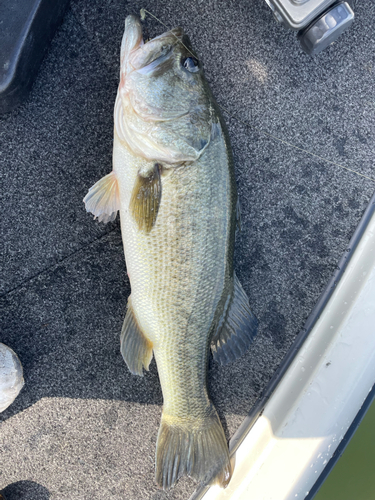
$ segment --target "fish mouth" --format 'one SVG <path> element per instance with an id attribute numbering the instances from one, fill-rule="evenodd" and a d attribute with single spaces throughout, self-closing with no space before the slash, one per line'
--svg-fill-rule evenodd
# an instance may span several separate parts
<path id="1" fill-rule="evenodd" d="M 124 76 L 131 71 L 137 71 L 144 70 L 143 73 L 151 72 L 161 63 L 165 62 L 170 56 L 174 46 L 180 43 L 185 45 L 190 43 L 182 28 L 178 27 L 172 29 L 164 33 L 144 42 L 143 37 L 141 21 L 137 16 L 129 15 L 125 21 L 125 29 L 121 46 L 121 72 Z"/>
<path id="2" fill-rule="evenodd" d="M 130 15 L 125 18 L 125 29 L 121 45 L 121 56 L 120 81 L 118 92 L 124 108 L 131 109 L 134 114 L 145 121 L 160 122 L 172 121 L 188 114 L 189 110 L 168 113 L 159 107 L 146 102 L 146 98 L 137 92 L 132 79 L 132 75 L 147 78 L 151 76 L 161 76 L 172 67 L 175 59 L 174 54 L 174 49 L 186 36 L 182 28 L 174 28 L 144 43 L 141 22 L 137 16 Z M 121 121 L 117 115 L 116 106 L 115 117 L 119 124 L 118 128 L 121 129 Z"/>
<path id="3" fill-rule="evenodd" d="M 135 51 L 144 44 L 143 38 L 142 27 L 139 18 L 133 15 L 128 15 L 125 20 L 125 29 L 121 45 L 121 57 L 120 55 L 122 73 L 127 73 L 129 69 L 129 55 Z"/>

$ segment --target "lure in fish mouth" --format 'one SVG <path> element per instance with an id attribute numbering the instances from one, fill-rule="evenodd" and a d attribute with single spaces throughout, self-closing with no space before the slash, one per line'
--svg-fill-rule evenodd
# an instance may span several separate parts
<path id="1" fill-rule="evenodd" d="M 113 171 L 95 184 L 84 199 L 86 209 L 102 222 L 113 221 L 119 210 L 127 270 L 130 278 L 131 290 L 121 334 L 121 352 L 130 372 L 141 376 L 155 355 L 164 403 L 156 450 L 156 482 L 165 489 L 171 488 L 182 475 L 188 475 L 207 484 L 214 479 L 224 488 L 232 476 L 227 443 L 221 423 L 207 390 L 208 358 L 211 350 L 216 361 L 225 364 L 238 358 L 248 349 L 256 333 L 257 321 L 250 309 L 248 298 L 234 272 L 233 262 L 234 242 L 239 213 L 231 149 L 222 118 L 204 76 L 202 66 L 182 28 L 177 28 L 144 43 L 140 21 L 133 15 L 126 18 L 121 50 L 120 82 L 114 112 Z"/>

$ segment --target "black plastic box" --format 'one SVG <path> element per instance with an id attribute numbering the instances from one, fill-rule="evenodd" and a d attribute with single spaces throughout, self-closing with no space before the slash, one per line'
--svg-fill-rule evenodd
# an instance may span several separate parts
<path id="1" fill-rule="evenodd" d="M 0 113 L 4 113 L 13 109 L 27 97 L 44 56 L 57 28 L 61 22 L 70 0 L 0 0 Z"/>

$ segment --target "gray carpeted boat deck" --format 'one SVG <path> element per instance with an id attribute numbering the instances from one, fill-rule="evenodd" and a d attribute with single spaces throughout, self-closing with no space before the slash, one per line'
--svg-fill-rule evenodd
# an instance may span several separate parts
<path id="1" fill-rule="evenodd" d="M 0 488 L 9 500 L 97 500 L 102 499 L 157 500 L 188 499 L 195 489 L 195 482 L 184 477 L 171 492 L 163 492 L 154 484 L 154 452 L 163 401 L 154 360 L 143 379 L 130 375 L 119 352 L 119 336 L 129 290 L 118 220 L 103 227 L 86 214 L 82 200 L 90 185 L 111 170 L 114 101 L 118 82 L 120 41 L 126 16 L 145 7 L 170 27 L 182 25 L 204 63 L 207 78 L 219 103 L 236 117 L 253 125 L 251 129 L 234 117 L 225 115 L 232 141 L 242 213 L 242 230 L 237 239 L 236 270 L 260 323 L 259 335 L 248 353 L 227 368 L 210 363 L 209 382 L 212 396 L 230 439 L 269 381 L 329 280 L 375 188 L 375 182 L 308 154 L 303 149 L 374 178 L 375 124 L 375 5 L 370 2 L 351 2 L 357 16 L 353 27 L 325 52 L 313 59 L 301 52 L 295 34 L 278 26 L 264 0 L 240 1 L 135 2 L 73 0 L 44 61 L 28 101 L 18 109 L 0 117 L 1 219 L 2 264 L 0 341 L 17 351 L 24 368 L 25 386 L 16 401 L 0 417 Z M 166 29 L 148 16 L 146 24 L 150 37 Z M 259 131 L 270 133 L 287 142 L 281 143 Z"/>

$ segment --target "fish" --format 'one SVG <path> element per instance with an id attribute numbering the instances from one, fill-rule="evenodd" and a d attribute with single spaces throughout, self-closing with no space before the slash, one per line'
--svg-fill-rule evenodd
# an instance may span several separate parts
<path id="1" fill-rule="evenodd" d="M 236 232 L 240 223 L 233 158 L 226 128 L 219 109 L 205 77 L 202 64 L 182 28 L 175 28 L 144 43 L 140 18 L 131 15 L 126 18 L 120 57 L 120 80 L 114 110 L 113 170 L 92 186 L 84 199 L 86 210 L 101 222 L 113 221 L 119 211 L 126 265 L 131 288 L 120 338 L 121 353 L 131 373 L 142 376 L 154 355 L 163 394 L 163 407 L 156 447 L 156 483 L 164 489 L 172 488 L 181 476 L 187 475 L 204 484 L 214 481 L 222 487 L 226 487 L 233 473 L 224 430 L 207 390 L 208 363 L 211 350 L 216 361 L 225 364 L 238 358 L 248 349 L 257 331 L 257 320 L 249 306 L 249 300 L 234 271 L 233 257 Z"/>

